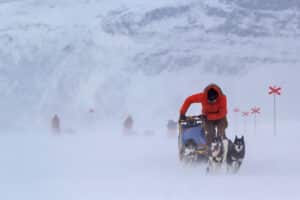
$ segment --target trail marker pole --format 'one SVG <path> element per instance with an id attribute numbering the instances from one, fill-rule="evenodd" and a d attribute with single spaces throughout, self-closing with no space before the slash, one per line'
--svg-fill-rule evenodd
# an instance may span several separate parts
<path id="1" fill-rule="evenodd" d="M 239 115 L 237 115 L 240 111 L 240 109 L 238 108 L 236 108 L 232 111 L 234 112 L 234 116 L 235 124 L 234 122 L 235 126 L 235 132 L 239 131 L 238 130 L 238 120 L 237 116 Z"/>
<path id="2" fill-rule="evenodd" d="M 281 94 L 282 87 L 281 89 L 281 87 L 271 86 L 269 88 L 269 93 L 267 94 L 272 95 L 273 95 L 273 133 L 275 137 L 277 134 L 277 112 L 276 107 L 277 109 L 276 104 L 276 96 L 280 96 Z"/>
<path id="3" fill-rule="evenodd" d="M 260 114 L 260 110 L 262 110 L 258 107 L 255 107 L 251 109 L 251 114 L 255 115 L 254 116 L 254 133 L 256 136 L 257 124 L 257 114 Z"/>
<path id="4" fill-rule="evenodd" d="M 242 116 L 244 117 L 244 134 L 246 134 L 247 130 L 247 123 L 246 119 L 249 115 L 249 112 L 242 112 Z"/>

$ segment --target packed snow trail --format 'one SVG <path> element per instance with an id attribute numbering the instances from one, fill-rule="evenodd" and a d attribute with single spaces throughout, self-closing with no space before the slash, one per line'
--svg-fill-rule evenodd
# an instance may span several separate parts
<path id="1" fill-rule="evenodd" d="M 161 131 L 156 136 L 150 137 L 141 135 L 125 137 L 118 132 L 109 132 L 104 131 L 96 133 L 78 133 L 74 135 L 51 136 L 43 133 L 36 134 L 2 134 L 0 141 L 0 156 L 1 160 L 0 181 L 0 198 L 8 200 L 18 199 L 71 200 L 114 199 L 189 199 L 197 197 L 208 199 L 289 199 L 298 199 L 300 193 L 298 189 L 300 174 L 299 170 L 300 166 L 298 142 L 296 138 L 300 138 L 297 134 L 291 134 L 288 140 L 283 134 L 275 138 L 270 134 L 264 133 L 259 137 L 251 135 L 246 137 L 247 145 L 247 151 L 246 158 L 238 175 L 219 174 L 215 176 L 205 174 L 205 168 L 200 166 L 185 166 L 178 161 L 177 152 L 177 137 L 169 138 Z M 296 128 L 292 124 L 285 130 Z"/>

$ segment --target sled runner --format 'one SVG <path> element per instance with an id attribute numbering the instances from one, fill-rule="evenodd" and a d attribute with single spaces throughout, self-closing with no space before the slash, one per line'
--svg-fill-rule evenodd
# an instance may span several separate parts
<path id="1" fill-rule="evenodd" d="M 204 121 L 205 123 L 204 117 L 200 115 L 201 116 L 189 116 L 184 120 L 180 120 L 179 123 L 179 132 L 178 141 L 179 155 L 179 159 L 182 161 L 188 162 L 201 161 L 207 161 L 207 147 L 204 126 Z"/>

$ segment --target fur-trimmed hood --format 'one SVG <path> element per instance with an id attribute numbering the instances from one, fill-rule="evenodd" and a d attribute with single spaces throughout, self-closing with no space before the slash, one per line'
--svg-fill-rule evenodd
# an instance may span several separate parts
<path id="1" fill-rule="evenodd" d="M 218 96 L 222 96 L 224 95 L 223 92 L 220 87 L 216 84 L 212 83 L 213 84 L 210 84 L 204 88 L 206 89 L 203 90 L 204 95 L 205 93 L 206 100 L 207 98 L 208 92 L 210 89 L 214 89 L 216 92 L 217 90 Z"/>

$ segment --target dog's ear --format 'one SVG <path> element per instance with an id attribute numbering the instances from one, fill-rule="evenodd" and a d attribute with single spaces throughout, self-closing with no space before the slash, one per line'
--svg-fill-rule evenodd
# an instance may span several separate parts
<path id="1" fill-rule="evenodd" d="M 241 138 L 244 142 L 244 136 L 243 136 Z"/>

